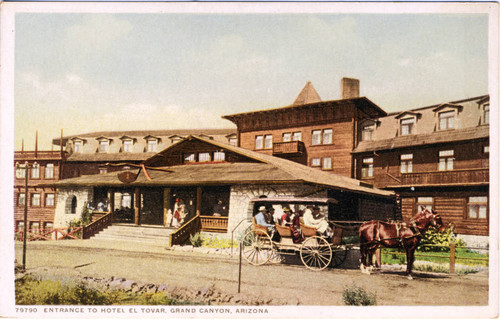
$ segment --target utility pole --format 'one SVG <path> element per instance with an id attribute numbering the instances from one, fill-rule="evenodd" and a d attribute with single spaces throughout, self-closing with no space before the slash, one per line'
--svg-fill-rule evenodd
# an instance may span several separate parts
<path id="1" fill-rule="evenodd" d="M 24 217 L 23 238 L 23 249 L 22 264 L 22 268 L 24 272 L 26 269 L 26 252 L 27 232 L 28 222 L 27 218 L 28 212 L 28 181 L 29 165 L 27 161 L 26 161 L 24 165 L 25 173 L 25 194 L 24 213 Z"/>

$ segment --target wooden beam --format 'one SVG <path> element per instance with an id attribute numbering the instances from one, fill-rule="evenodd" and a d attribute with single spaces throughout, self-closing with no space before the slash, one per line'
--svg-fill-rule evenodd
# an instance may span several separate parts
<path id="1" fill-rule="evenodd" d="M 134 222 L 136 225 L 140 225 L 140 190 L 139 188 L 135 188 L 134 199 Z"/>
<path id="2" fill-rule="evenodd" d="M 197 187 L 197 192 L 196 197 L 197 195 L 196 202 L 196 215 L 199 216 L 201 215 L 201 206 L 202 190 L 200 186 Z"/>

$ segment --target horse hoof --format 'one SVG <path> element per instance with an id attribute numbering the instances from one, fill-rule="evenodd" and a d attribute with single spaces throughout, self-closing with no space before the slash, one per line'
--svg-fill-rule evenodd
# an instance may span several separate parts
<path id="1" fill-rule="evenodd" d="M 413 277 L 410 275 L 407 276 L 408 280 L 413 280 Z"/>

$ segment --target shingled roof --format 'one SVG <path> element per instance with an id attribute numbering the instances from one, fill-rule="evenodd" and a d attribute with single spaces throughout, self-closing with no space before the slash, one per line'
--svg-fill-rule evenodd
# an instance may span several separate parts
<path id="1" fill-rule="evenodd" d="M 321 171 L 284 159 L 267 155 L 196 136 L 189 136 L 187 139 L 169 147 L 142 163 L 147 166 L 149 162 L 167 152 L 172 148 L 177 147 L 182 143 L 188 143 L 193 140 L 202 141 L 255 160 L 258 163 L 226 163 L 191 165 L 180 165 L 147 169 L 151 180 L 140 170 L 137 180 L 129 184 L 122 184 L 117 177 L 117 172 L 99 175 L 91 175 L 62 180 L 54 185 L 59 186 L 161 186 L 236 184 L 249 183 L 253 184 L 288 183 L 310 183 L 328 187 L 334 189 L 379 196 L 393 196 L 393 192 L 363 186 L 360 181 L 346 177 Z"/>
<path id="2" fill-rule="evenodd" d="M 293 103 L 293 105 L 299 105 L 312 103 L 321 102 L 321 97 L 320 99 L 319 95 L 313 86 L 311 82 L 307 82 L 306 84 L 297 97 Z"/>

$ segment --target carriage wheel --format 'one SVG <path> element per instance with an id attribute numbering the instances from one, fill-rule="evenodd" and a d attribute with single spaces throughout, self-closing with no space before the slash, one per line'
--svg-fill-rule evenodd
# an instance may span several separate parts
<path id="1" fill-rule="evenodd" d="M 346 260 L 348 252 L 348 250 L 344 249 L 335 250 L 333 253 L 333 259 L 332 257 L 331 267 L 337 267 L 344 263 L 345 259 Z"/>
<path id="2" fill-rule="evenodd" d="M 256 265 L 262 265 L 266 263 L 273 255 L 273 245 L 270 236 L 265 232 L 261 230 L 249 230 L 245 235 L 242 242 L 243 249 L 242 254 L 245 259 L 251 264 Z"/>
<path id="3" fill-rule="evenodd" d="M 330 244 L 324 238 L 316 236 L 312 236 L 307 238 L 303 243 L 300 249 L 300 256 L 303 263 L 307 268 L 314 270 L 322 270 L 327 267 L 330 263 L 332 259 L 332 250 Z"/>

